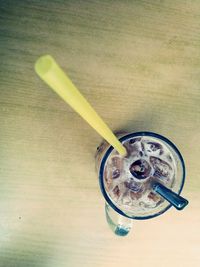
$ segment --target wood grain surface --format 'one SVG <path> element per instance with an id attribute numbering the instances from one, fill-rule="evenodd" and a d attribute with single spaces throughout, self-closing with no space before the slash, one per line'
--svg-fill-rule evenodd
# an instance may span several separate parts
<path id="1" fill-rule="evenodd" d="M 50 1 L 20 1 L 0 0 L 0 267 L 63 267 L 111 267 L 132 266 L 165 267 L 169 266 L 182 267 L 198 267 L 200 263 L 200 171 L 199 167 L 200 135 L 200 1 L 158 1 L 99 1 L 64 0 Z M 122 129 L 133 131 L 147 130 L 157 132 L 171 139 L 178 146 L 186 162 L 187 174 L 183 195 L 190 200 L 190 205 L 182 212 L 171 209 L 160 217 L 145 221 L 135 221 L 133 229 L 128 238 L 115 237 L 105 222 L 104 209 L 104 201 L 99 188 L 94 166 L 94 155 L 101 138 L 68 106 L 39 79 L 34 71 L 34 62 L 42 54 L 51 54 L 55 58 L 102 117 L 114 131 Z"/>

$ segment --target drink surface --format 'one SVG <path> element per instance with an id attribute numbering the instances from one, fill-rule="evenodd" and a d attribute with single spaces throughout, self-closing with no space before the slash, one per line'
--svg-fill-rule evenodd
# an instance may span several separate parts
<path id="1" fill-rule="evenodd" d="M 156 138 L 148 136 L 137 137 L 126 140 L 123 143 L 127 150 L 127 157 L 121 157 L 116 150 L 113 150 L 106 161 L 104 169 L 104 185 L 108 196 L 117 208 L 130 215 L 137 216 L 144 216 L 154 212 L 159 212 L 163 207 L 163 202 L 167 202 L 162 197 L 153 192 L 152 188 L 152 184 L 154 181 L 158 181 L 167 187 L 172 189 L 175 182 L 176 172 L 177 172 L 175 159 L 168 146 Z"/>

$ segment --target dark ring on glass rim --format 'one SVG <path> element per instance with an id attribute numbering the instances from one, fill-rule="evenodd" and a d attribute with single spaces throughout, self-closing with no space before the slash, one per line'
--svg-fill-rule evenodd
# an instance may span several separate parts
<path id="1" fill-rule="evenodd" d="M 101 191 L 107 203 L 117 212 L 122 215 L 131 219 L 143 220 L 153 218 L 158 216 L 162 214 L 168 210 L 172 205 L 170 204 L 164 209 L 159 212 L 155 214 L 142 217 L 136 216 L 129 216 L 115 206 L 108 196 L 106 192 L 104 187 L 103 176 L 105 164 L 107 159 L 114 148 L 110 146 L 102 159 L 100 167 L 99 176 L 99 182 Z M 178 192 L 178 194 L 180 194 L 183 188 L 185 180 L 185 166 L 183 158 L 177 147 L 168 139 L 165 137 L 159 134 L 151 132 L 137 132 L 129 134 L 128 134 L 120 138 L 119 139 L 120 143 L 130 138 L 138 136 L 148 136 L 155 137 L 166 142 L 166 143 L 174 149 L 178 156 L 181 162 L 182 166 L 183 173 L 182 176 L 182 180 L 180 188 Z"/>

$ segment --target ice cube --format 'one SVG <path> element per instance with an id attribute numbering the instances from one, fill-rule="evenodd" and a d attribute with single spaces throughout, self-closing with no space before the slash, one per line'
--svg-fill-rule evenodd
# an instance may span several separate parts
<path id="1" fill-rule="evenodd" d="M 122 158 L 119 156 L 115 156 L 111 158 L 111 164 L 114 169 L 119 169 L 117 170 L 121 171 L 123 167 L 123 158 Z"/>
<path id="2" fill-rule="evenodd" d="M 119 198 L 120 194 L 120 190 L 118 184 L 117 187 L 116 185 L 112 191 L 114 195 L 118 198 Z"/>
<path id="3" fill-rule="evenodd" d="M 132 200 L 137 200 L 141 198 L 142 197 L 142 193 L 140 192 L 136 192 L 130 191 L 130 195 Z"/>
<path id="4" fill-rule="evenodd" d="M 133 180 L 135 179 L 132 178 L 128 179 L 128 180 L 124 182 L 125 187 L 129 189 L 134 192 L 141 192 L 143 187 L 143 184 L 135 181 Z"/>
<path id="5" fill-rule="evenodd" d="M 152 192 L 151 191 L 148 195 L 148 198 L 154 201 L 154 202 L 158 202 L 160 200 L 160 196 L 159 196 L 156 194 Z"/>
<path id="6" fill-rule="evenodd" d="M 122 170 L 123 168 L 123 158 L 122 158 L 119 156 L 114 156 L 110 159 L 109 163 L 110 173 L 112 174 L 110 174 L 113 180 L 114 179 L 119 178 Z"/>
<path id="7" fill-rule="evenodd" d="M 140 143 L 136 142 L 131 144 L 129 143 L 124 143 L 124 147 L 126 148 L 127 152 L 126 158 L 133 157 L 138 155 L 140 150 Z"/>
<path id="8" fill-rule="evenodd" d="M 131 144 L 131 145 L 139 141 L 141 141 L 141 138 L 139 137 L 137 138 L 133 138 L 129 140 L 129 144 Z"/>
<path id="9" fill-rule="evenodd" d="M 124 182 L 124 186 L 127 188 L 128 188 L 130 196 L 132 200 L 136 200 L 142 197 L 144 190 L 145 190 L 144 185 L 145 184 L 137 182 L 132 178 L 128 179 L 128 180 Z"/>
<path id="10" fill-rule="evenodd" d="M 149 177 L 149 176 L 151 172 L 151 167 L 149 163 L 145 160 L 143 159 L 139 159 L 141 160 L 136 160 L 136 161 L 132 163 L 129 169 L 132 175 L 138 179 L 144 179 L 148 177 Z"/>
<path id="11" fill-rule="evenodd" d="M 156 142 L 150 142 L 146 143 L 151 146 L 150 147 L 151 151 L 156 151 L 162 149 L 162 145 Z"/>
<path id="12" fill-rule="evenodd" d="M 130 198 L 130 193 L 128 192 L 126 192 L 123 196 L 121 200 L 122 204 L 127 205 L 131 205 L 132 201 L 131 196 Z"/>
<path id="13" fill-rule="evenodd" d="M 169 177 L 172 170 L 172 168 L 166 161 L 162 160 L 161 159 L 156 157 L 150 156 L 150 161 L 153 167 L 155 172 L 154 171 L 154 176 L 158 177 L 159 178 L 165 177 Z"/>
<path id="14" fill-rule="evenodd" d="M 114 169 L 116 170 L 113 170 L 112 174 L 112 178 L 115 179 L 120 177 L 120 170 L 118 169 Z"/>

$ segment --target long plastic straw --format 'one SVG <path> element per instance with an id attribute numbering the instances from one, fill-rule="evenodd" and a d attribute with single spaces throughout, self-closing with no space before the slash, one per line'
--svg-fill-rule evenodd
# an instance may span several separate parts
<path id="1" fill-rule="evenodd" d="M 125 147 L 121 144 L 117 138 L 106 124 L 100 117 L 76 87 L 63 71 L 58 65 L 54 59 L 50 55 L 46 55 L 39 58 L 36 62 L 35 66 L 35 70 L 42 80 L 46 82 L 58 95 L 67 103 L 92 127 L 111 145 L 123 156 L 127 155 Z"/>

